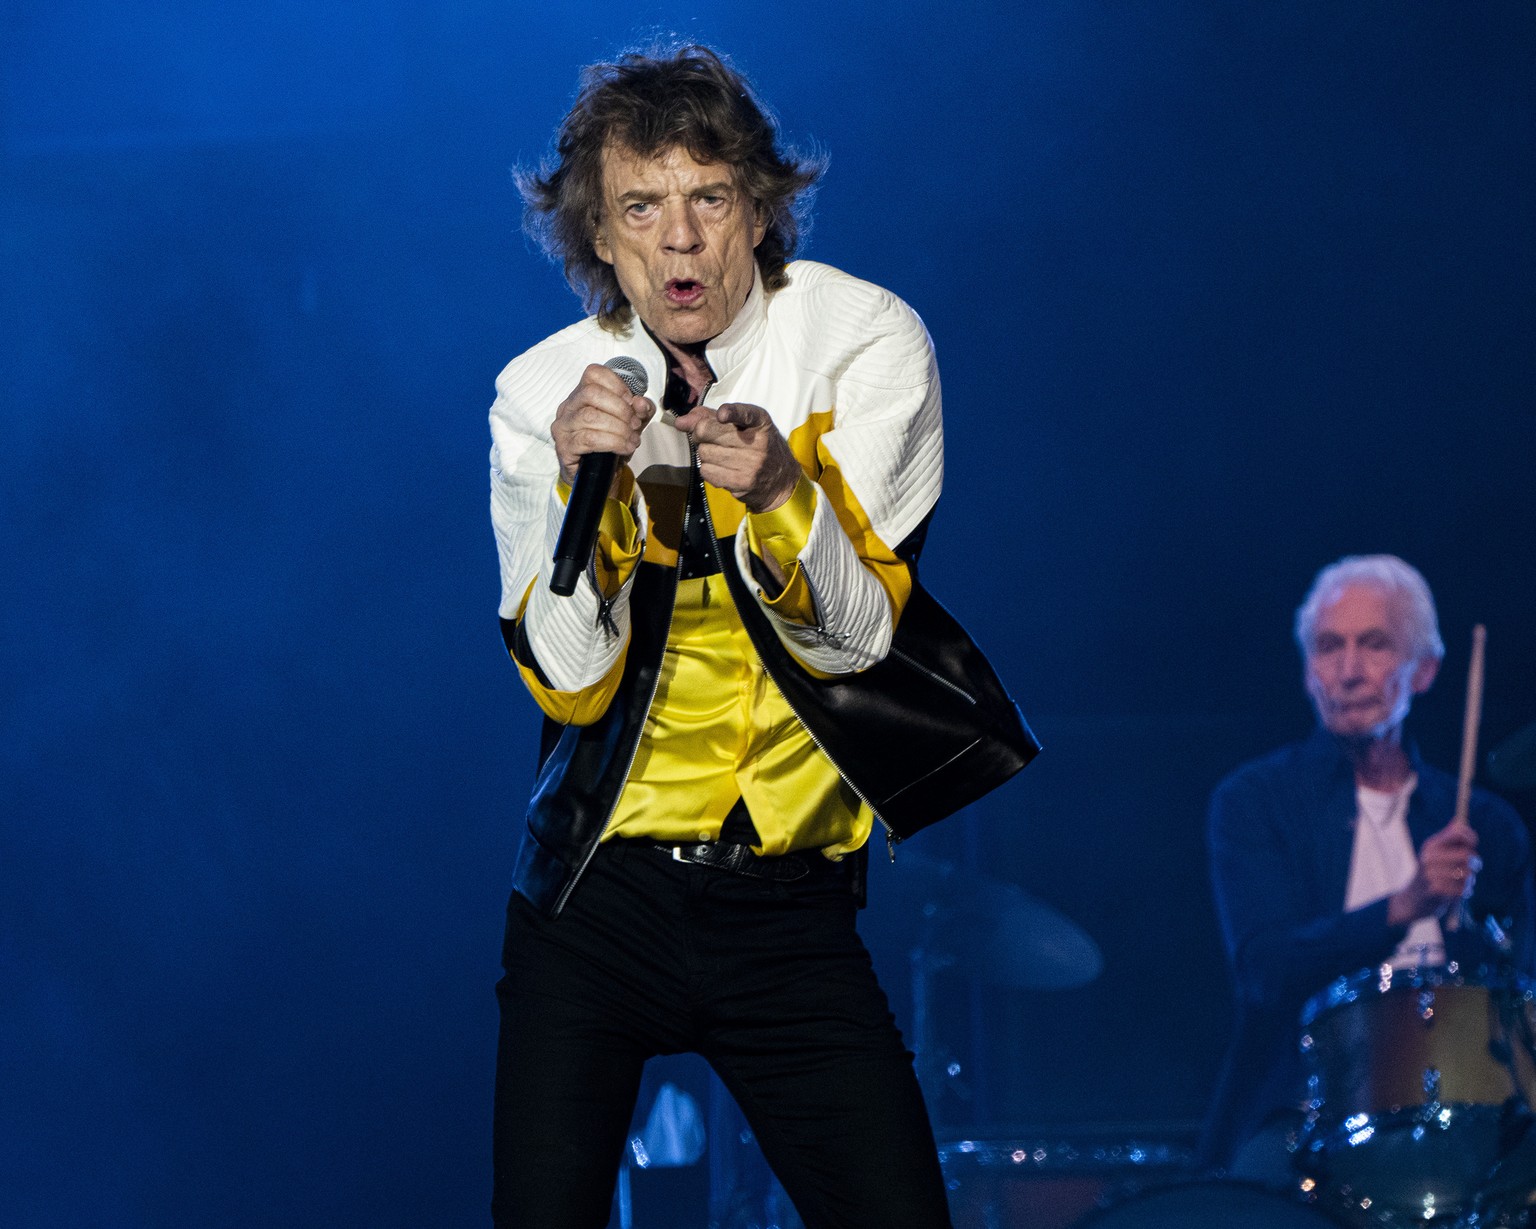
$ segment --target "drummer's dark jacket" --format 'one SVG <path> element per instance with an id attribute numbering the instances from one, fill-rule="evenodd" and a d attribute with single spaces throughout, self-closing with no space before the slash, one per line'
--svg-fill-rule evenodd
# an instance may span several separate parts
<path id="1" fill-rule="evenodd" d="M 1305 1071 L 1298 1044 L 1298 1019 L 1307 1000 L 1335 979 L 1388 961 L 1409 928 L 1387 923 L 1387 899 L 1344 913 L 1357 810 L 1353 765 L 1338 740 L 1321 728 L 1311 738 L 1239 767 L 1216 788 L 1210 803 L 1208 833 L 1215 900 L 1236 993 L 1234 1033 L 1207 1124 L 1204 1151 L 1207 1162 L 1224 1166 L 1235 1149 L 1278 1111 L 1299 1106 L 1305 1095 Z M 1536 956 L 1530 840 L 1522 819 L 1506 801 L 1475 789 L 1468 810 L 1483 862 L 1470 903 L 1473 918 L 1495 917 L 1513 942 L 1510 961 L 1519 972 L 1530 973 Z M 1407 749 L 1419 782 L 1409 801 L 1407 821 L 1415 849 L 1448 822 L 1455 809 L 1456 778 L 1424 763 L 1410 743 Z M 1447 956 L 1468 968 L 1497 960 L 1480 926 L 1446 933 Z"/>

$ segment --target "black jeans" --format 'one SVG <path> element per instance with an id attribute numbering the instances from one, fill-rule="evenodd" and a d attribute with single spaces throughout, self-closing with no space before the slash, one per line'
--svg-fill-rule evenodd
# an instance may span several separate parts
<path id="1" fill-rule="evenodd" d="M 854 900 L 841 876 L 775 883 L 672 860 L 664 852 L 620 842 L 601 847 L 561 915 L 551 922 L 514 894 L 508 913 L 496 1086 L 494 1218 L 500 1229 L 603 1229 L 645 1059 L 655 1055 L 696 1050 L 710 1062 L 745 1114 L 770 1164 L 809 1229 L 948 1229 L 950 1221 L 932 1133 L 912 1065 L 856 929 Z"/>

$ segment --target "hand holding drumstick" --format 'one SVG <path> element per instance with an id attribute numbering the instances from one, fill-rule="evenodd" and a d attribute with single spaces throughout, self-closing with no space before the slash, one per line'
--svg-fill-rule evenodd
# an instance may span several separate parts
<path id="1" fill-rule="evenodd" d="M 1389 899 L 1388 921 L 1403 926 L 1424 917 L 1443 917 L 1447 929 L 1454 931 L 1471 922 L 1466 906 L 1483 863 L 1477 855 L 1478 837 L 1469 822 L 1469 804 L 1481 713 L 1486 629 L 1480 623 L 1474 629 L 1456 806 L 1451 820 L 1444 828 L 1427 839 L 1419 851 L 1417 872 L 1412 880 Z"/>
<path id="2" fill-rule="evenodd" d="M 1453 818 L 1445 827 L 1428 838 L 1419 851 L 1417 872 L 1412 880 L 1389 899 L 1388 922 L 1395 925 L 1406 925 L 1425 917 L 1445 917 L 1447 926 L 1456 927 L 1458 914 L 1451 906 L 1464 907 L 1464 901 L 1471 894 L 1482 863 L 1477 855 L 1478 835 L 1465 821 L 1459 822 Z"/>

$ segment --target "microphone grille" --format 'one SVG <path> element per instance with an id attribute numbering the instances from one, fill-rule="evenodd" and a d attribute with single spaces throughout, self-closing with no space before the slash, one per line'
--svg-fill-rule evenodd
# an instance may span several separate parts
<path id="1" fill-rule="evenodd" d="M 648 376 L 642 363 L 630 356 L 617 356 L 608 360 L 604 365 L 619 375 L 629 389 L 632 395 L 643 395 L 648 387 Z"/>

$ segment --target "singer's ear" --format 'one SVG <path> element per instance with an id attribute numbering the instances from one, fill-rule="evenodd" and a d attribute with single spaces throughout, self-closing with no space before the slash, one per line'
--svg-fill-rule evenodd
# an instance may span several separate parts
<path id="1" fill-rule="evenodd" d="M 609 265 L 613 264 L 612 250 L 604 231 L 601 218 L 594 218 L 592 225 L 592 243 L 594 252 L 601 261 Z"/>
<path id="2" fill-rule="evenodd" d="M 766 234 L 770 220 L 768 212 L 761 200 L 756 200 L 754 204 L 754 232 L 753 249 L 761 244 Z"/>

